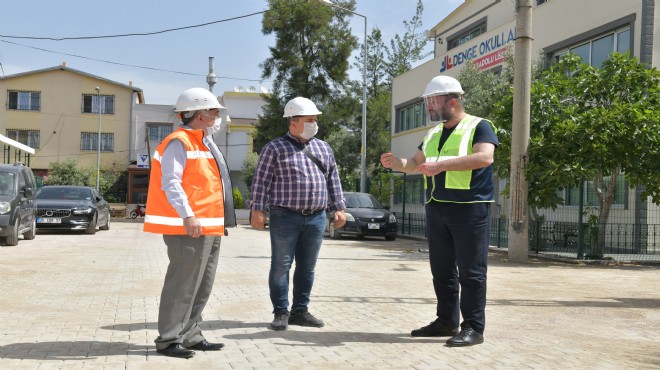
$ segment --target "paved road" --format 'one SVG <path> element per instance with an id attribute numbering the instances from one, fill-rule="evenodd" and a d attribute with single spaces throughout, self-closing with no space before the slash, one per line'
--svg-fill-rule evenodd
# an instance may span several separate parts
<path id="1" fill-rule="evenodd" d="M 533 260 L 529 265 L 508 264 L 502 254 L 491 253 L 490 261 L 486 343 L 470 348 L 448 348 L 442 339 L 409 337 L 410 330 L 432 321 L 435 307 L 426 254 L 417 251 L 425 245 L 412 240 L 325 240 L 318 266 L 311 311 L 327 323 L 323 329 L 294 327 L 281 333 L 266 329 L 272 317 L 268 295 L 269 233 L 240 226 L 224 239 L 215 290 L 205 311 L 205 333 L 209 341 L 223 341 L 227 347 L 221 352 L 198 352 L 194 359 L 186 360 L 158 356 L 154 346 L 158 301 L 167 262 L 166 249 L 160 236 L 143 233 L 137 223 L 113 223 L 111 230 L 92 235 L 39 233 L 34 241 L 20 240 L 18 247 L 0 247 L 0 369 L 341 369 L 350 367 L 360 369 L 537 369 L 576 368 L 601 369 L 660 369 L 660 276 L 658 267 L 643 266 L 607 267 L 580 266 Z"/>

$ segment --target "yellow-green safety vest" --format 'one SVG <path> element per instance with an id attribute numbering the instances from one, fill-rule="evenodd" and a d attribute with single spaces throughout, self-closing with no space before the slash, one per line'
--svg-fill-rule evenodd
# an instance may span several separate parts
<path id="1" fill-rule="evenodd" d="M 429 130 L 424 139 L 422 145 L 422 151 L 424 154 L 427 162 L 438 162 L 444 160 L 465 156 L 474 153 L 473 148 L 473 139 L 476 128 L 483 118 L 470 115 L 466 115 L 458 124 L 449 136 L 440 151 L 439 145 L 444 125 L 440 124 Z M 473 172 L 472 170 L 465 170 L 461 171 L 446 171 L 445 176 L 445 189 L 469 190 Z M 447 201 L 445 200 L 435 199 L 433 195 L 435 190 L 436 185 L 435 176 L 431 178 L 432 186 L 432 190 L 427 203 L 431 201 Z M 424 176 L 424 189 L 428 188 L 428 182 L 426 176 Z M 492 125 L 494 132 L 496 129 L 492 122 L 485 120 Z"/>

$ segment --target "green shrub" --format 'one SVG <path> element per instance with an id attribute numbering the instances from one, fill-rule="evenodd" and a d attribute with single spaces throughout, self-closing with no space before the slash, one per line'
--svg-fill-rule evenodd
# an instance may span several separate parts
<path id="1" fill-rule="evenodd" d="M 233 195 L 234 205 L 235 209 L 242 209 L 244 205 L 244 202 L 243 197 L 238 187 L 234 187 L 233 190 Z"/>

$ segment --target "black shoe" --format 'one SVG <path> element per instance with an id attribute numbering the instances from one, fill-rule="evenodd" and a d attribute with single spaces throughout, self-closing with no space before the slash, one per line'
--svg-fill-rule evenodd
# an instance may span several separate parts
<path id="1" fill-rule="evenodd" d="M 205 339 L 192 346 L 186 348 L 188 348 L 188 349 L 204 351 L 216 351 L 220 350 L 224 347 L 224 343 L 210 343 Z"/>
<path id="2" fill-rule="evenodd" d="M 469 326 L 465 325 L 462 329 L 458 334 L 447 340 L 446 344 L 451 347 L 470 346 L 483 343 L 484 342 L 484 338 L 482 334 L 477 332 Z"/>
<path id="3" fill-rule="evenodd" d="M 458 328 L 454 328 L 445 326 L 439 323 L 437 319 L 428 325 L 418 329 L 412 330 L 411 336 L 416 337 L 431 337 L 454 336 L 459 332 Z"/>
<path id="4" fill-rule="evenodd" d="M 323 327 L 324 325 L 323 321 L 320 320 L 315 317 L 306 310 L 301 310 L 303 311 L 292 312 L 287 322 L 291 325 L 295 325 L 311 327 Z"/>
<path id="5" fill-rule="evenodd" d="M 287 311 L 279 311 L 274 314 L 274 319 L 270 325 L 272 329 L 277 331 L 286 330 L 288 325 L 289 317 L 289 312 Z"/>
<path id="6" fill-rule="evenodd" d="M 191 350 L 185 348 L 182 344 L 178 343 L 173 343 L 163 349 L 158 349 L 157 352 L 158 353 L 165 356 L 181 358 L 187 358 L 185 359 L 192 358 L 195 354 L 195 352 Z"/>

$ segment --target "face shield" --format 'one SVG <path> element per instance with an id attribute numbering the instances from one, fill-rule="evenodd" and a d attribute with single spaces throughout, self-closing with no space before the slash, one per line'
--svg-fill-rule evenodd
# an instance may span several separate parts
<path id="1" fill-rule="evenodd" d="M 427 125 L 432 124 L 444 123 L 449 119 L 448 114 L 449 116 L 447 104 L 450 99 L 449 95 L 432 95 L 424 97 L 426 109 L 426 119 Z"/>

